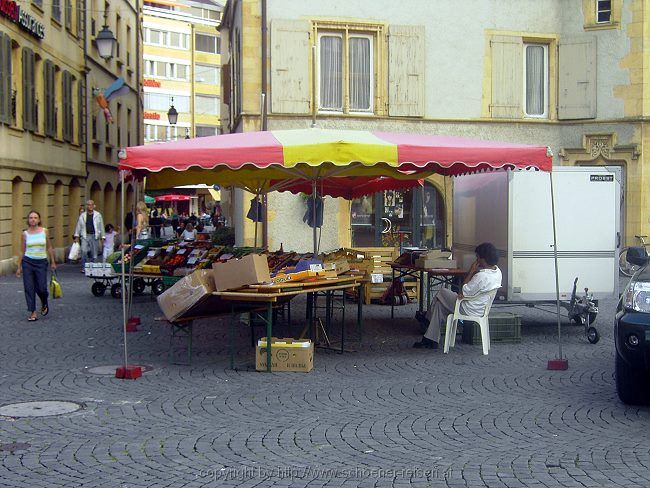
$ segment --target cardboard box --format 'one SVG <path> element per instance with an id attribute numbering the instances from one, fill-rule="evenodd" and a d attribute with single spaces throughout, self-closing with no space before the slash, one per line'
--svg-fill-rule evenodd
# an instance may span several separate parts
<path id="1" fill-rule="evenodd" d="M 235 289 L 252 284 L 266 283 L 270 282 L 270 274 L 267 259 L 265 255 L 251 254 L 237 260 L 232 259 L 223 263 L 214 263 L 212 269 L 216 291 L 221 291 Z"/>
<path id="2" fill-rule="evenodd" d="M 339 258 L 335 260 L 325 261 L 324 264 L 324 270 L 332 270 L 336 271 L 337 275 L 343 274 L 350 270 L 350 265 L 346 258 Z"/>
<path id="3" fill-rule="evenodd" d="M 183 278 L 157 297 L 158 303 L 167 320 L 172 321 L 185 317 L 195 316 L 202 302 L 210 298 L 215 290 L 213 278 L 213 272 L 210 270 L 198 270 Z"/>
<path id="4" fill-rule="evenodd" d="M 445 258 L 430 258 L 427 256 L 416 260 L 415 265 L 417 268 L 432 269 L 453 269 L 457 268 L 457 261 L 452 259 L 452 260 Z"/>
<path id="5" fill-rule="evenodd" d="M 285 371 L 298 372 L 310 372 L 313 368 L 314 344 L 308 340 L 298 340 L 290 338 L 271 338 L 271 370 L 275 372 Z M 261 371 L 267 371 L 267 345 L 266 338 L 259 340 L 256 349 L 256 370 Z"/>

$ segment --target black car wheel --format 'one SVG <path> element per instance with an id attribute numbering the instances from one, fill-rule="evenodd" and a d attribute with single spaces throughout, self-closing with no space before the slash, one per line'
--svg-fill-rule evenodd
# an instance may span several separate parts
<path id="1" fill-rule="evenodd" d="M 106 290 L 106 285 L 100 282 L 94 282 L 91 288 L 91 291 L 94 296 L 99 297 L 103 296 Z"/>
<path id="2" fill-rule="evenodd" d="M 620 400 L 624 403 L 630 405 L 636 405 L 641 404 L 646 400 L 645 391 L 647 384 L 647 376 L 641 372 L 637 371 L 632 368 L 616 353 L 615 371 L 617 392 Z"/>

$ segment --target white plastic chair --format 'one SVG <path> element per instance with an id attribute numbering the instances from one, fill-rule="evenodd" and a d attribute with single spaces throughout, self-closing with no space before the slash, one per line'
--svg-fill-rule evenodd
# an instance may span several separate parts
<path id="1" fill-rule="evenodd" d="M 456 301 L 454 313 L 447 316 L 444 350 L 444 353 L 448 353 L 450 347 L 454 347 L 455 343 L 458 320 L 460 320 L 478 323 L 480 327 L 483 352 L 484 356 L 488 354 L 490 347 L 489 322 L 488 318 L 490 310 L 498 289 L 498 288 L 471 297 L 467 297 Z M 460 310 L 461 303 L 465 301 L 473 300 L 480 296 L 488 296 L 489 298 L 482 316 L 471 316 L 463 314 Z"/>

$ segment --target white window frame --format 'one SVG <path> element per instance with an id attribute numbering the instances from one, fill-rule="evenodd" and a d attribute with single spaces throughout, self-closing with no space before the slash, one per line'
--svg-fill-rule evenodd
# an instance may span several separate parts
<path id="1" fill-rule="evenodd" d="M 345 36 L 345 31 L 333 29 L 332 30 L 324 29 L 318 32 L 317 40 L 318 44 L 316 49 L 318 58 L 316 62 L 316 95 L 318 98 L 318 109 L 319 113 L 330 113 L 364 115 L 374 115 L 375 111 L 375 86 L 376 80 L 375 65 L 374 61 L 376 48 L 375 41 L 376 36 L 373 34 L 357 33 L 356 31 L 349 31 Z M 322 37 L 339 37 L 342 41 L 342 107 L 340 110 L 335 108 L 323 108 L 321 104 L 320 93 L 321 84 L 320 49 Z M 367 110 L 350 109 L 350 65 L 349 42 L 350 38 L 360 38 L 369 39 L 370 45 L 370 98 L 370 106 Z"/>
<path id="2" fill-rule="evenodd" d="M 221 66 L 215 64 L 205 63 L 194 63 L 194 78 L 196 83 L 203 83 L 217 86 L 220 85 Z M 196 76 L 197 68 L 206 68 L 213 69 L 215 73 L 215 78 L 214 82 L 208 81 L 204 81 Z"/>
<path id="3" fill-rule="evenodd" d="M 221 50 L 220 47 L 219 36 L 211 34 L 204 32 L 195 32 L 194 35 L 195 51 L 204 53 L 208 54 L 219 55 Z M 205 51 L 199 50 L 196 46 L 196 37 L 199 36 L 209 37 L 214 39 L 214 43 L 215 51 L 213 52 L 209 51 Z"/>
<path id="4" fill-rule="evenodd" d="M 595 5 L 595 23 L 598 24 L 610 24 L 612 21 L 612 7 L 611 0 L 610 1 L 609 8 L 605 9 L 606 8 L 601 8 L 601 4 L 604 0 L 596 0 Z M 599 18 L 599 13 L 601 13 L 602 12 L 609 12 L 609 20 L 605 21 L 600 21 Z"/>
<path id="5" fill-rule="evenodd" d="M 202 94 L 194 94 L 195 108 L 195 112 L 197 115 L 220 116 L 220 107 L 221 105 L 220 96 L 216 95 Z M 214 100 L 216 113 L 206 112 L 202 112 L 200 108 L 201 104 L 198 99 L 200 97 L 204 99 L 209 99 Z"/>
<path id="6" fill-rule="evenodd" d="M 549 59 L 548 44 L 531 42 L 524 42 L 522 55 L 523 59 L 522 66 L 523 64 L 522 93 L 522 108 L 525 118 L 549 119 Z M 544 98 L 543 109 L 543 114 L 528 114 L 526 110 L 527 102 L 527 88 L 526 84 L 527 76 L 526 77 L 527 72 L 526 51 L 528 46 L 542 47 L 544 51 L 544 89 L 543 94 Z"/>
<path id="7" fill-rule="evenodd" d="M 175 31 L 170 31 L 154 27 L 146 27 L 143 40 L 144 44 L 164 47 L 172 49 L 185 50 L 189 50 L 189 34 L 185 32 Z M 180 42 L 181 46 L 172 45 L 170 41 L 172 32 L 179 35 Z M 159 32 L 161 36 L 161 42 L 153 42 L 151 39 L 151 32 L 153 31 Z"/>

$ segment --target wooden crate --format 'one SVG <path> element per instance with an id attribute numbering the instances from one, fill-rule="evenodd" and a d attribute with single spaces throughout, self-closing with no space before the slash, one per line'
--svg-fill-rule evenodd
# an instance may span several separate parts
<path id="1" fill-rule="evenodd" d="M 365 254 L 366 258 L 372 260 L 372 268 L 368 270 L 368 276 L 372 273 L 381 273 L 384 277 L 384 283 L 366 283 L 364 290 L 364 304 L 370 304 L 372 300 L 380 299 L 390 284 L 390 280 L 392 275 L 392 270 L 390 265 L 398 256 L 398 248 L 394 247 L 362 247 L 355 249 Z"/>

